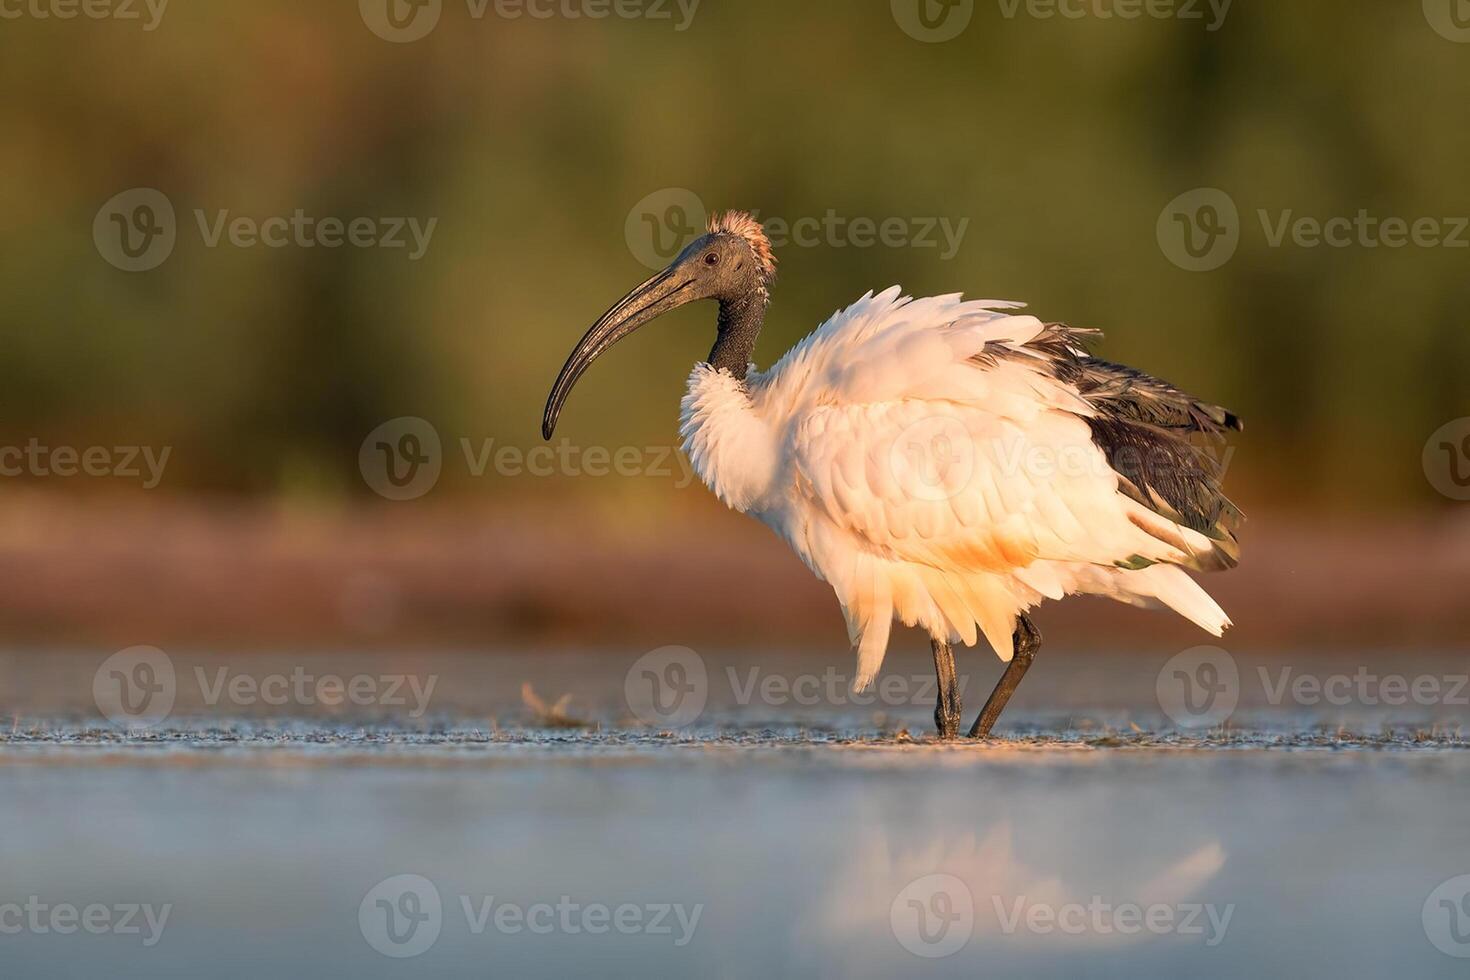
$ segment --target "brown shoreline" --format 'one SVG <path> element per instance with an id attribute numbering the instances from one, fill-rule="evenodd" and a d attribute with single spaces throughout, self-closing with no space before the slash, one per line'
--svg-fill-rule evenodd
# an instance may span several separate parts
<path id="1" fill-rule="evenodd" d="M 511 645 L 637 646 L 676 643 L 845 648 L 845 629 L 831 593 L 769 532 L 736 515 L 699 505 L 653 516 L 645 508 L 611 514 L 575 504 L 367 505 L 333 509 L 285 509 L 257 503 L 92 501 L 39 496 L 11 498 L 0 520 L 0 633 L 8 649 L 148 644 L 239 649 L 480 649 Z M 1245 648 L 1470 648 L 1470 512 L 1448 511 L 1442 518 L 1301 521 L 1286 515 L 1254 516 L 1246 530 L 1241 568 L 1207 578 L 1207 586 L 1237 622 L 1226 644 Z M 1038 620 L 1050 639 L 1075 647 L 1171 648 L 1210 640 L 1177 618 L 1090 599 L 1046 604 Z"/>

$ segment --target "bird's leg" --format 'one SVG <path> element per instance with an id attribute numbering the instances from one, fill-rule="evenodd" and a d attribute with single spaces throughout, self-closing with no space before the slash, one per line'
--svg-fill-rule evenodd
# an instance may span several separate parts
<path id="1" fill-rule="evenodd" d="M 1013 638 L 1013 657 L 969 733 L 971 738 L 988 738 L 993 727 L 1033 661 L 1041 642 L 1041 634 L 1025 614 L 1019 616 Z"/>
<path id="2" fill-rule="evenodd" d="M 958 738 L 962 719 L 961 695 L 957 682 L 953 649 L 947 641 L 931 640 L 938 685 L 936 706 L 934 714 L 939 739 L 949 741 Z"/>

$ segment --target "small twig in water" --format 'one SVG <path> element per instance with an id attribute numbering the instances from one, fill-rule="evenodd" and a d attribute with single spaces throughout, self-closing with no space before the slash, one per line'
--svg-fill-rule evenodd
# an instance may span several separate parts
<path id="1" fill-rule="evenodd" d="M 523 702 L 540 726 L 548 728 L 567 728 L 582 729 L 594 727 L 592 723 L 585 720 L 574 718 L 567 713 L 571 698 L 570 694 L 564 695 L 554 704 L 548 705 L 535 693 L 530 682 L 523 683 L 521 694 Z"/>

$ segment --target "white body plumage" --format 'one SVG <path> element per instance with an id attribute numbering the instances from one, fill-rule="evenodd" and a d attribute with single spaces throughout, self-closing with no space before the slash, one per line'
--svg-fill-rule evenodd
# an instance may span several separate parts
<path id="1" fill-rule="evenodd" d="M 1050 367 L 1042 339 L 1049 327 L 1033 316 L 1010 313 L 1019 304 L 963 300 L 958 294 L 910 301 L 895 287 L 837 313 L 766 372 L 752 371 L 744 381 L 703 363 L 693 370 L 682 406 L 681 433 L 692 467 L 721 501 L 768 524 L 837 595 L 858 653 L 855 687 L 866 689 L 880 669 L 894 619 L 926 629 L 936 641 L 973 645 L 982 634 L 1003 660 L 1010 660 L 1016 616 L 1045 599 L 1086 592 L 1140 605 L 1165 605 L 1217 636 L 1231 624 L 1219 606 L 1180 567 L 1211 553 L 1217 542 L 1129 492 L 1087 425 L 1098 409 Z"/>

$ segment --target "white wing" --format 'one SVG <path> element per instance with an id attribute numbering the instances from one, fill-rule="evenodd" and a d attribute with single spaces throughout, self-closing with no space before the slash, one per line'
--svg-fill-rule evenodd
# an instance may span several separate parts
<path id="1" fill-rule="evenodd" d="M 1111 578 L 1084 569 L 1138 569 L 1158 563 L 1185 563 L 1212 545 L 1203 535 L 1159 516 L 1120 490 L 1120 480 L 1087 424 L 1096 411 L 1075 387 L 1058 378 L 1043 341 L 1056 339 L 1036 317 L 999 313 L 1018 304 L 964 302 L 956 295 L 909 301 L 896 288 L 864 299 L 827 322 L 752 387 L 762 411 L 789 419 L 785 457 L 792 462 L 793 510 L 808 515 L 819 569 L 835 587 L 866 654 L 886 644 L 888 619 L 941 620 L 954 636 L 973 644 L 977 624 L 1004 658 L 1017 612 L 1043 597 L 1059 598 L 1068 591 L 1114 591 Z M 1171 572 L 1202 594 L 1177 568 L 1137 574 L 1134 596 L 1153 599 L 1178 586 Z M 837 557 L 834 540 L 856 541 L 857 553 Z M 1213 603 L 1185 615 L 1225 619 Z"/>

